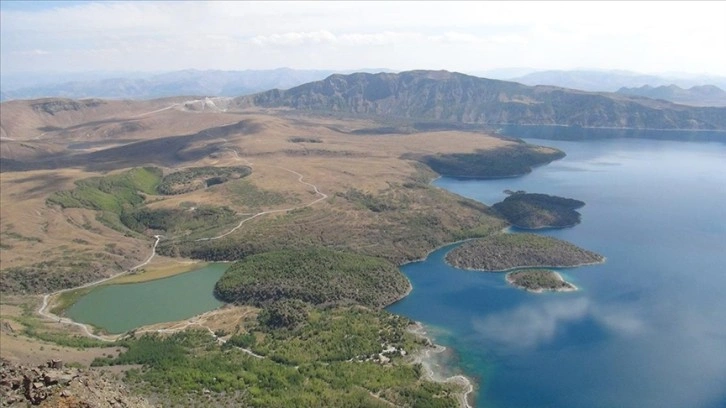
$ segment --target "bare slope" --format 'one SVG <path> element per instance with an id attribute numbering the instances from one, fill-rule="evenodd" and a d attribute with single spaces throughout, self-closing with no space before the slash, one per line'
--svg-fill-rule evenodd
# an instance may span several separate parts
<path id="1" fill-rule="evenodd" d="M 613 93 L 595 93 L 548 86 L 531 87 L 517 83 L 482 78 L 444 71 L 410 71 L 397 74 L 390 73 L 370 74 L 332 75 L 324 80 L 302 85 L 288 90 L 274 90 L 239 98 L 235 102 L 240 106 L 283 107 L 304 111 L 328 112 L 342 114 L 359 114 L 464 124 L 491 125 L 514 124 L 561 125 L 588 127 L 645 128 L 662 129 L 726 129 L 726 108 L 699 108 L 676 105 L 668 102 L 626 96 Z"/>
<path id="2" fill-rule="evenodd" d="M 99 105 L 66 104 L 80 110 L 49 112 L 32 110 L 37 101 L 12 102 L 16 116 L 2 116 L 2 128 L 14 129 L 16 141 L 1 140 L 0 146 L 27 144 L 53 152 L 34 157 L 3 155 L 0 177 L 0 231 L 3 251 L 2 268 L 6 291 L 41 293 L 51 288 L 71 287 L 118 273 L 148 258 L 154 240 L 151 231 L 143 235 L 144 228 L 125 229 L 108 211 L 57 206 L 47 199 L 60 191 L 71 191 L 78 180 L 122 174 L 130 169 L 155 165 L 167 175 L 184 168 L 209 166 L 222 167 L 250 166 L 251 176 L 172 195 L 142 193 L 139 214 L 185 214 L 196 209 L 224 210 L 231 220 L 227 224 L 166 230 L 157 250 L 164 256 L 232 260 L 252 254 L 279 249 L 325 247 L 379 257 L 398 263 L 420 258 L 434 248 L 457 239 L 486 235 L 505 225 L 484 206 L 433 187 L 427 183 L 437 175 L 419 161 L 406 158 L 409 153 L 418 157 L 491 152 L 523 144 L 479 133 L 450 131 L 378 135 L 358 135 L 355 130 L 378 128 L 383 124 L 370 119 L 341 120 L 333 118 L 283 116 L 253 111 L 189 110 L 174 100 L 133 102 L 103 101 Z M 93 125 L 113 116 L 120 124 L 139 117 L 144 129 L 127 140 L 128 135 L 107 135 L 107 124 Z M 51 130 L 45 135 L 22 133 L 20 129 L 55 126 L 63 115 L 63 125 L 79 131 Z M 32 125 L 12 122 L 20 117 L 33 118 Z M 116 112 L 105 111 L 105 104 L 124 107 Z M 67 147 L 79 143 L 88 143 L 80 148 Z M 18 167 L 5 168 L 14 159 Z M 216 236 L 220 239 L 196 241 Z"/>

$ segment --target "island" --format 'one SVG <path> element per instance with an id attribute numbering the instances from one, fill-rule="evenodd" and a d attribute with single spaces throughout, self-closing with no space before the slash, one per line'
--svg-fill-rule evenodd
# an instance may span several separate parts
<path id="1" fill-rule="evenodd" d="M 518 234 L 500 233 L 484 238 L 468 241 L 446 254 L 446 261 L 457 268 L 495 272 L 502 272 L 524 267 L 572 267 L 603 262 L 605 258 L 598 254 L 578 247 L 568 242 L 550 237 L 526 233 Z"/>
<path id="2" fill-rule="evenodd" d="M 530 292 L 539 293 L 546 291 L 566 292 L 571 291 L 576 291 L 577 287 L 570 283 L 564 280 L 560 274 L 554 271 L 545 269 L 529 269 L 525 270 L 520 270 L 507 273 L 506 277 L 506 281 L 510 284 L 518 288 L 526 290 Z"/>
<path id="3" fill-rule="evenodd" d="M 511 194 L 502 201 L 493 205 L 493 209 L 516 227 L 526 229 L 561 228 L 570 227 L 580 223 L 581 214 L 575 210 L 585 205 L 582 201 L 573 199 L 544 194 L 528 193 L 521 191 L 513 192 L 505 191 Z"/>

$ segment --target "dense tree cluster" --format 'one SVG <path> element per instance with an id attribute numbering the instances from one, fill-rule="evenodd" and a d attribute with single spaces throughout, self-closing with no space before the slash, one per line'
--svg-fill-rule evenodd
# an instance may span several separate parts
<path id="1" fill-rule="evenodd" d="M 221 300 L 243 304 L 262 305 L 281 300 L 295 299 L 314 304 L 340 304 L 353 303 L 378 308 L 388 305 L 403 296 L 409 288 L 409 283 L 396 266 L 382 259 L 320 248 L 305 250 L 284 250 L 269 252 L 247 257 L 231 266 L 217 283 L 215 287 L 215 293 Z"/>
<path id="2" fill-rule="evenodd" d="M 600 262 L 604 259 L 601 255 L 578 247 L 570 243 L 550 237 L 531 234 L 506 234 L 502 233 L 466 242 L 449 252 L 446 256 L 447 262 L 459 268 L 489 271 L 501 271 L 523 267 L 569 267 Z"/>
<path id="3" fill-rule="evenodd" d="M 582 201 L 544 194 L 516 192 L 510 195 L 501 202 L 495 204 L 491 207 L 514 225 L 521 228 L 531 229 L 555 227 L 559 228 L 572 226 L 580 223 L 580 214 L 575 210 L 585 205 Z"/>
<path id="4" fill-rule="evenodd" d="M 186 193 L 214 185 L 223 183 L 230 180 L 242 178 L 251 174 L 251 168 L 246 166 L 218 167 L 207 166 L 205 167 L 196 167 L 188 168 L 166 175 L 158 186 L 158 192 L 162 194 L 169 195 L 181 194 Z"/>
<path id="5" fill-rule="evenodd" d="M 517 176 L 531 172 L 533 167 L 539 166 L 564 157 L 566 153 L 553 149 L 538 149 L 526 144 L 517 144 L 510 147 L 491 150 L 480 150 L 474 153 L 462 153 L 427 155 L 416 159 L 427 165 L 436 172 L 444 176 L 453 177 L 480 178 L 496 178 Z"/>
<path id="6" fill-rule="evenodd" d="M 358 307 L 350 308 L 310 309 L 307 319 L 295 328 L 271 328 L 260 322 L 261 329 L 236 333 L 222 346 L 205 330 L 189 330 L 166 336 L 150 335 L 125 340 L 118 344 L 126 349 L 117 357 L 101 357 L 92 362 L 94 366 L 138 364 L 142 367 L 127 371 L 126 378 L 138 392 L 145 394 L 153 393 L 171 406 L 266 407 L 388 407 L 392 405 L 423 407 L 458 407 L 455 393 L 460 391 L 456 385 L 422 381 L 420 365 L 409 365 L 401 348 L 413 353 L 422 342 L 406 330 L 410 320 L 382 311 L 373 311 Z M 240 349 L 248 347 L 262 358 L 255 357 Z M 395 352 L 386 352 L 389 346 L 397 348 Z"/>
<path id="7" fill-rule="evenodd" d="M 127 227 L 138 232 L 143 232 L 147 229 L 156 230 L 161 230 L 172 233 L 180 233 L 186 231 L 191 231 L 202 230 L 217 226 L 230 224 L 234 222 L 235 218 L 235 212 L 226 207 L 201 206 L 196 208 L 186 209 L 177 208 L 173 209 L 167 208 L 151 209 L 146 207 L 122 213 L 120 217 L 121 222 Z"/>

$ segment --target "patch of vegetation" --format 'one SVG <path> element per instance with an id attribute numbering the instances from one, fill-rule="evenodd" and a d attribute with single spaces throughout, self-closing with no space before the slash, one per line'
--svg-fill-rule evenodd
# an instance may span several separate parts
<path id="1" fill-rule="evenodd" d="M 578 247 L 570 243 L 550 237 L 528 234 L 497 234 L 488 237 L 469 241 L 455 248 L 446 255 L 446 261 L 458 268 L 488 271 L 503 271 L 523 267 L 570 267 L 601 262 L 605 259 L 600 255 Z"/>
<path id="2" fill-rule="evenodd" d="M 142 204 L 146 198 L 140 193 L 151 194 L 156 194 L 156 189 L 161 180 L 161 170 L 153 167 L 135 168 L 118 174 L 101 177 L 95 177 L 77 181 L 76 188 L 72 190 L 56 192 L 47 199 L 48 204 L 59 205 L 64 208 L 84 208 L 105 211 L 118 214 L 125 210 Z"/>
<path id="3" fill-rule="evenodd" d="M 176 235 L 193 231 L 200 233 L 224 225 L 232 224 L 235 219 L 235 212 L 226 207 L 201 206 L 188 209 L 171 209 L 167 208 L 151 209 L 146 207 L 122 213 L 119 219 L 123 224 L 134 231 L 143 232 L 148 229 L 164 231 Z"/>
<path id="4" fill-rule="evenodd" d="M 550 195 L 520 192 L 516 192 L 511 194 L 501 202 L 495 204 L 491 207 L 506 218 L 509 222 L 518 227 L 530 229 L 547 228 L 561 228 L 573 226 L 580 223 L 580 213 L 575 210 L 585 205 L 582 201 Z"/>
<path id="5" fill-rule="evenodd" d="M 245 177 L 251 174 L 251 168 L 246 166 L 222 167 L 217 167 L 207 166 L 205 167 L 199 167 L 187 168 L 164 176 L 157 189 L 159 193 L 167 195 L 183 194 L 229 181 Z"/>
<path id="6" fill-rule="evenodd" d="M 2 279 L 0 279 L 0 292 L 10 294 L 28 294 L 47 293 L 66 288 L 73 287 L 99 279 L 103 276 L 103 271 L 108 270 L 108 262 L 101 258 L 94 257 L 90 254 L 75 254 L 69 258 L 61 258 L 42 261 L 31 265 L 6 268 L 2 270 Z"/>
<path id="7" fill-rule="evenodd" d="M 314 304 L 339 304 L 354 303 L 376 308 L 385 306 L 397 300 L 406 293 L 409 287 L 408 281 L 394 265 L 384 260 L 362 255 L 317 248 L 302 251 L 286 250 L 277 251 L 250 256 L 236 263 L 229 268 L 215 286 L 215 294 L 223 301 L 254 305 L 261 305 L 281 300 L 295 299 Z"/>
<path id="8" fill-rule="evenodd" d="M 332 362 L 380 360 L 379 353 L 388 348 L 395 348 L 397 352 L 387 351 L 390 358 L 402 360 L 400 350 L 416 350 L 420 345 L 421 340 L 407 332 L 406 328 L 413 323 L 409 319 L 382 311 L 375 311 L 359 307 L 348 307 L 328 309 L 313 308 L 300 302 L 295 308 L 302 314 L 294 326 L 271 326 L 267 323 L 264 310 L 258 317 L 261 325 L 256 330 L 253 326 L 251 333 L 264 340 L 255 343 L 251 348 L 255 352 L 287 365 L 296 365 L 320 362 Z"/>
<path id="9" fill-rule="evenodd" d="M 322 140 L 318 138 L 308 137 L 293 137 L 288 139 L 289 142 L 294 143 L 322 143 Z"/>
<path id="10" fill-rule="evenodd" d="M 120 343 L 128 349 L 117 357 L 96 359 L 92 365 L 141 364 L 142 368 L 127 371 L 126 379 L 140 392 L 153 392 L 173 406 L 336 407 L 388 407 L 392 405 L 423 407 L 457 407 L 455 392 L 460 391 L 455 385 L 432 383 L 421 379 L 422 367 L 407 364 L 399 351 L 403 348 L 409 353 L 419 347 L 415 337 L 406 331 L 409 320 L 383 311 L 374 311 L 359 308 L 311 309 L 307 320 L 292 330 L 287 328 L 274 329 L 263 325 L 253 331 L 233 336 L 236 344 L 219 345 L 205 330 L 189 330 L 164 337 L 152 334 Z M 256 358 L 239 349 L 237 344 L 244 346 L 252 343 L 256 353 L 263 354 L 264 358 Z M 389 346 L 397 348 L 395 352 L 388 350 L 389 362 L 384 364 L 380 357 Z"/>
<path id="11" fill-rule="evenodd" d="M 70 307 L 78 301 L 82 297 L 89 293 L 89 292 L 96 288 L 85 288 L 83 289 L 73 290 L 61 293 L 55 301 L 54 306 L 51 310 L 51 313 L 60 316 Z"/>
<path id="12" fill-rule="evenodd" d="M 413 158 L 427 165 L 440 175 L 451 177 L 474 178 L 497 178 L 518 176 L 531 172 L 533 167 L 549 163 L 565 156 L 564 152 L 550 148 L 546 148 L 524 144 L 518 144 L 510 147 L 488 150 L 479 150 L 474 153 L 461 153 L 430 155 L 419 157 L 408 156 L 403 158 Z"/>
<path id="13" fill-rule="evenodd" d="M 5 231 L 1 234 L 6 238 L 8 238 L 13 239 L 19 241 L 41 243 L 44 241 L 43 240 L 37 237 L 29 236 L 25 236 L 21 234 L 14 231 Z"/>
<path id="14" fill-rule="evenodd" d="M 260 189 L 249 181 L 245 180 L 239 180 L 225 184 L 234 204 L 241 205 L 251 208 L 256 208 L 264 206 L 271 206 L 284 204 L 290 201 L 290 198 L 285 195 L 278 192 Z"/>
<path id="15" fill-rule="evenodd" d="M 391 202 L 390 197 L 382 196 L 383 195 L 375 196 L 373 195 L 354 188 L 350 188 L 344 193 L 337 193 L 336 196 L 342 197 L 351 202 L 357 204 L 374 212 L 392 211 L 397 209 L 395 204 Z"/>
<path id="16" fill-rule="evenodd" d="M 233 233 L 221 239 L 201 242 L 185 238 L 181 239 L 163 240 L 157 248 L 158 253 L 168 256 L 180 256 L 209 261 L 234 261 L 255 254 L 285 249 L 300 250 L 324 247 L 383 258 L 397 264 L 419 259 L 435 248 L 454 241 L 469 238 L 486 236 L 502 229 L 507 224 L 495 215 L 485 206 L 426 184 L 421 184 L 415 189 L 393 184 L 388 190 L 365 194 L 370 195 L 372 206 L 378 209 L 381 202 L 388 207 L 406 210 L 374 212 L 361 202 L 343 200 L 338 196 L 332 196 L 337 199 L 336 206 L 314 206 L 289 212 L 276 217 L 266 216 L 255 218 Z"/>
<path id="17" fill-rule="evenodd" d="M 286 299 L 284 300 L 276 301 L 267 307 L 265 307 L 259 317 L 260 322 L 264 325 L 272 329 L 281 328 L 293 329 L 302 323 L 307 321 L 308 315 L 306 308 L 306 304 L 302 301 L 298 299 Z"/>
<path id="18" fill-rule="evenodd" d="M 573 285 L 563 280 L 559 274 L 553 271 L 544 269 L 529 269 L 507 273 L 507 281 L 514 286 L 525 290 L 534 292 L 551 291 L 571 291 L 576 289 Z"/>
<path id="19" fill-rule="evenodd" d="M 66 332 L 62 332 L 50 331 L 43 329 L 42 323 L 35 317 L 28 314 L 21 316 L 13 319 L 20 323 L 23 327 L 22 333 L 27 336 L 52 343 L 62 346 L 76 348 L 85 348 L 108 347 L 114 344 L 90 338 L 86 336 L 78 335 L 72 335 Z"/>

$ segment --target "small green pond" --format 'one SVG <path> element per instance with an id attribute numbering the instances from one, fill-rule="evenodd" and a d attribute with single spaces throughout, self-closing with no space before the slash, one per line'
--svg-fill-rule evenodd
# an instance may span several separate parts
<path id="1" fill-rule="evenodd" d="M 110 333 L 122 333 L 144 325 L 185 319 L 220 307 L 223 303 L 215 298 L 213 294 L 214 286 L 230 264 L 216 263 L 189 272 L 166 278 L 141 283 L 110 285 L 98 287 L 82 297 L 66 311 L 66 315 L 76 321 L 93 325 L 104 329 Z"/>

